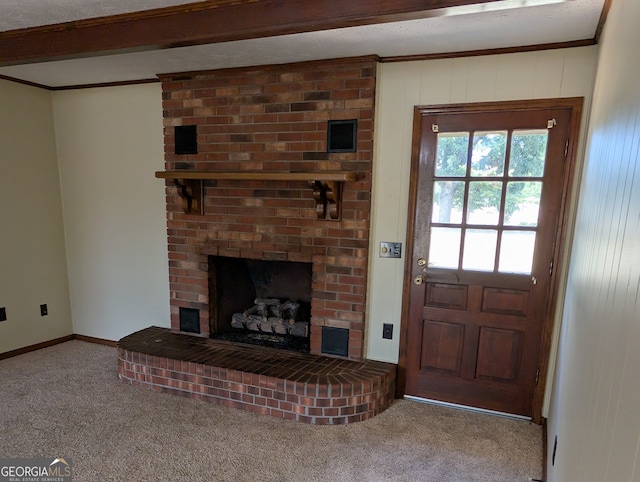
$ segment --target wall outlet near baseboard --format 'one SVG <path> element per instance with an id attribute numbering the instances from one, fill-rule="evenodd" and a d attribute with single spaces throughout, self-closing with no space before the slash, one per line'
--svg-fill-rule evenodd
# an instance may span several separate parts
<path id="1" fill-rule="evenodd" d="M 46 316 L 48 315 L 48 311 L 47 304 L 41 304 L 40 306 L 40 310 L 41 316 Z"/>
<path id="2" fill-rule="evenodd" d="M 393 324 L 389 323 L 384 323 L 383 326 L 383 333 L 382 335 L 383 339 L 392 339 L 393 337 Z"/>

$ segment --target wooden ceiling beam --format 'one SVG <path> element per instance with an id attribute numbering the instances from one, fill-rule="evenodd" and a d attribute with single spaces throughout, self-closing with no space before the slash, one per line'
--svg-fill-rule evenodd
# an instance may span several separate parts
<path id="1" fill-rule="evenodd" d="M 437 15 L 438 10 L 462 6 L 491 3 L 499 0 L 269 0 L 211 0 L 189 4 L 119 15 L 9 31 L 0 32 L 0 66 L 4 66 L 120 53 L 171 48 L 281 35 L 414 19 Z"/>

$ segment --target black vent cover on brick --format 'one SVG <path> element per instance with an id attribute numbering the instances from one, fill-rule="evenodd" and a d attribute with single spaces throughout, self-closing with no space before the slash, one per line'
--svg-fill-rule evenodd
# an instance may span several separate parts
<path id="1" fill-rule="evenodd" d="M 357 119 L 351 120 L 328 120 L 327 152 L 356 152 Z"/>
<path id="2" fill-rule="evenodd" d="M 322 336 L 321 353 L 343 356 L 348 357 L 349 329 L 322 326 Z"/>
<path id="3" fill-rule="evenodd" d="M 200 333 L 199 313 L 198 309 L 185 308 L 179 307 L 179 315 L 180 331 L 184 332 L 195 333 Z"/>
<path id="4" fill-rule="evenodd" d="M 197 135 L 197 125 L 188 125 L 186 126 L 174 126 L 175 144 L 175 155 L 193 154 L 198 154 Z"/>

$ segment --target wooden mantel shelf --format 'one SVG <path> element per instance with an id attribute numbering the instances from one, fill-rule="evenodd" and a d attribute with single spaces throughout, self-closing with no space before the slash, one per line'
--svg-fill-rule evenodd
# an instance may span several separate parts
<path id="1" fill-rule="evenodd" d="M 256 180 L 279 181 L 332 181 L 337 182 L 356 181 L 360 179 L 360 174 L 355 172 L 345 171 L 313 171 L 299 172 L 277 171 L 207 171 L 185 170 L 173 170 L 169 171 L 159 171 L 154 175 L 158 178 L 173 179 L 226 180 Z"/>
<path id="2" fill-rule="evenodd" d="M 274 171 L 207 171 L 185 170 L 171 170 L 167 171 L 156 171 L 155 178 L 172 179 L 178 189 L 178 194 L 182 197 L 184 211 L 188 214 L 203 214 L 204 180 L 273 181 L 306 181 L 313 190 L 314 198 L 316 202 L 316 211 L 318 219 L 331 219 L 336 220 L 340 218 L 340 205 L 343 182 L 357 181 L 362 177 L 359 173 L 348 171 L 314 171 L 296 172 Z"/>

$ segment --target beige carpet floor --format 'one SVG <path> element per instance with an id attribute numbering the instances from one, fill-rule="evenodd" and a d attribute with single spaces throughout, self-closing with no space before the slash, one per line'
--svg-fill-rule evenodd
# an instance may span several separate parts
<path id="1" fill-rule="evenodd" d="M 73 462 L 75 481 L 435 481 L 526 481 L 530 478 L 542 478 L 542 432 L 540 427 L 529 423 L 398 399 L 388 410 L 371 420 L 344 426 L 313 426 L 281 420 L 128 386 L 117 381 L 115 348 L 78 341 L 72 341 L 35 352 L 0 361 L 0 457 L 63 457 Z"/>

